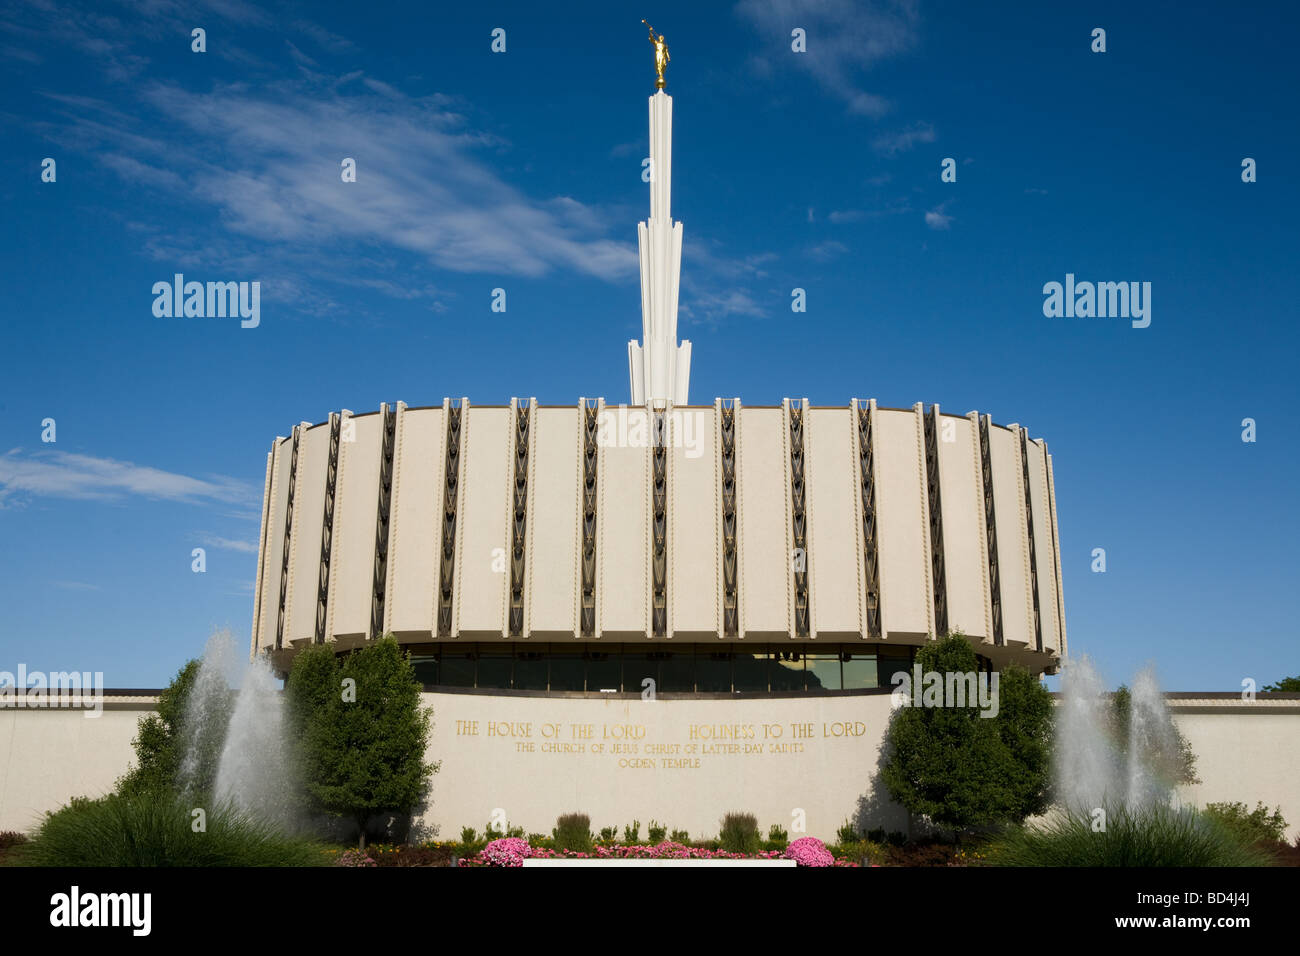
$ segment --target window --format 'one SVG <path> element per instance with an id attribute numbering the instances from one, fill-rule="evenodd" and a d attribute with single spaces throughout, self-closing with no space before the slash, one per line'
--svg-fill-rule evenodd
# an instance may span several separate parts
<path id="1" fill-rule="evenodd" d="M 514 664 L 514 688 L 526 690 L 546 690 L 548 678 L 548 654 L 542 649 L 536 649 L 518 650 Z"/>
<path id="2" fill-rule="evenodd" d="M 807 688 L 811 690 L 842 690 L 840 654 L 836 653 L 831 654 L 817 653 L 806 655 L 806 666 Z"/>

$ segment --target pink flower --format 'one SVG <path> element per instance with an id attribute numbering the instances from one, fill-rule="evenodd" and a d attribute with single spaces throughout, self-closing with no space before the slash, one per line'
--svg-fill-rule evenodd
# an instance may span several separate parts
<path id="1" fill-rule="evenodd" d="M 487 845 L 479 855 L 478 861 L 490 866 L 513 867 L 521 867 L 524 859 L 535 855 L 529 843 L 525 839 L 508 837 L 493 841 Z"/>
<path id="2" fill-rule="evenodd" d="M 834 857 L 821 841 L 812 837 L 805 837 L 793 841 L 788 847 L 783 855 L 785 859 L 794 859 L 798 866 L 819 867 L 834 866 L 836 862 Z"/>

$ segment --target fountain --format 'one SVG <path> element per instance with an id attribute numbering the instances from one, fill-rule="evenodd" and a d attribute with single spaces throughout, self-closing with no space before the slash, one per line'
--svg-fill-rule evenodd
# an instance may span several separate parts
<path id="1" fill-rule="evenodd" d="M 1093 662 L 1086 656 L 1065 663 L 1054 760 L 1057 802 L 1069 812 L 1088 814 L 1097 808 L 1123 809 L 1135 813 L 1172 804 L 1181 756 L 1180 740 L 1159 690 L 1152 665 L 1147 665 L 1133 680 L 1127 713 L 1117 713 Z"/>
<path id="2" fill-rule="evenodd" d="M 265 659 L 249 660 L 238 651 L 230 630 L 221 630 L 210 637 L 186 704 L 182 738 L 183 755 L 180 774 L 182 791 L 197 798 L 209 793 L 215 805 L 227 805 L 283 828 L 291 828 L 295 820 L 292 780 L 292 757 L 285 725 L 284 701 L 275 676 Z"/>

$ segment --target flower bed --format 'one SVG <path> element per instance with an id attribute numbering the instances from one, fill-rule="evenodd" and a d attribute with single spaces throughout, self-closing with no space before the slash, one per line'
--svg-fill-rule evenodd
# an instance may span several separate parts
<path id="1" fill-rule="evenodd" d="M 555 859 L 672 859 L 723 860 L 751 859 L 760 860 L 794 859 L 799 866 L 836 866 L 857 867 L 859 863 L 846 859 L 837 860 L 822 843 L 814 838 L 798 839 L 787 851 L 770 850 L 750 854 L 688 846 L 667 839 L 655 845 L 639 844 L 621 844 L 597 845 L 589 852 L 535 848 L 522 839 L 508 838 L 494 841 L 477 854 L 460 859 L 460 866 L 521 866 L 524 858 Z M 791 856 L 790 849 L 802 845 L 797 855 Z"/>

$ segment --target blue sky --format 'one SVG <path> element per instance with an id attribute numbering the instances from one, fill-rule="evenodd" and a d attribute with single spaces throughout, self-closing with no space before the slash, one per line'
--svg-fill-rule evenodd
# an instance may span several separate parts
<path id="1" fill-rule="evenodd" d="M 383 401 L 439 402 L 444 394 L 497 404 L 516 394 L 567 405 L 582 395 L 627 400 L 626 340 L 640 336 L 635 224 L 649 208 L 640 175 L 653 73 L 641 15 L 668 37 L 674 113 L 673 215 L 685 223 L 680 334 L 693 340 L 692 397 L 844 404 L 854 395 L 897 407 L 923 401 L 1026 425 L 1054 454 L 1070 651 L 1093 655 L 1113 684 L 1153 659 L 1168 690 L 1230 690 L 1300 672 L 1294 618 L 1300 453 L 1287 417 L 1296 406 L 1297 231 L 1295 6 L 1132 8 L 1131 4 L 804 3 L 746 0 L 735 5 L 661 2 L 623 14 L 606 5 L 103 2 L 15 2 L 0 13 L 0 183 L 4 350 L 0 350 L 0 669 L 103 670 L 109 687 L 160 687 L 218 626 L 248 639 L 264 459 L 273 437 L 343 407 L 367 412 Z M 261 281 L 261 322 L 153 317 L 151 286 L 178 271 L 193 279 Z M 1151 282 L 1151 321 L 1044 317 L 1042 286 L 1069 273 L 1082 280 Z M 357 183 L 340 182 L 341 158 L 357 159 Z M 207 573 L 190 572 L 193 547 L 207 548 Z M 790 312 L 792 288 L 807 289 L 807 313 Z M 207 30 L 207 53 L 191 53 L 191 28 Z M 507 313 L 490 311 L 492 288 L 507 289 Z M 1242 158 L 1257 160 L 1258 182 L 1241 182 Z M 944 157 L 956 160 L 957 183 L 939 181 Z M 57 160 L 57 182 L 40 182 L 44 157 Z M 506 29 L 506 53 L 489 51 L 494 27 Z M 791 51 L 791 29 L 807 31 L 807 53 Z M 1106 29 L 1106 53 L 1091 52 L 1093 28 Z M 57 443 L 41 442 L 44 418 L 56 419 Z M 1244 417 L 1257 420 L 1257 442 L 1241 441 Z M 1106 548 L 1107 572 L 1089 570 L 1096 547 Z"/>

